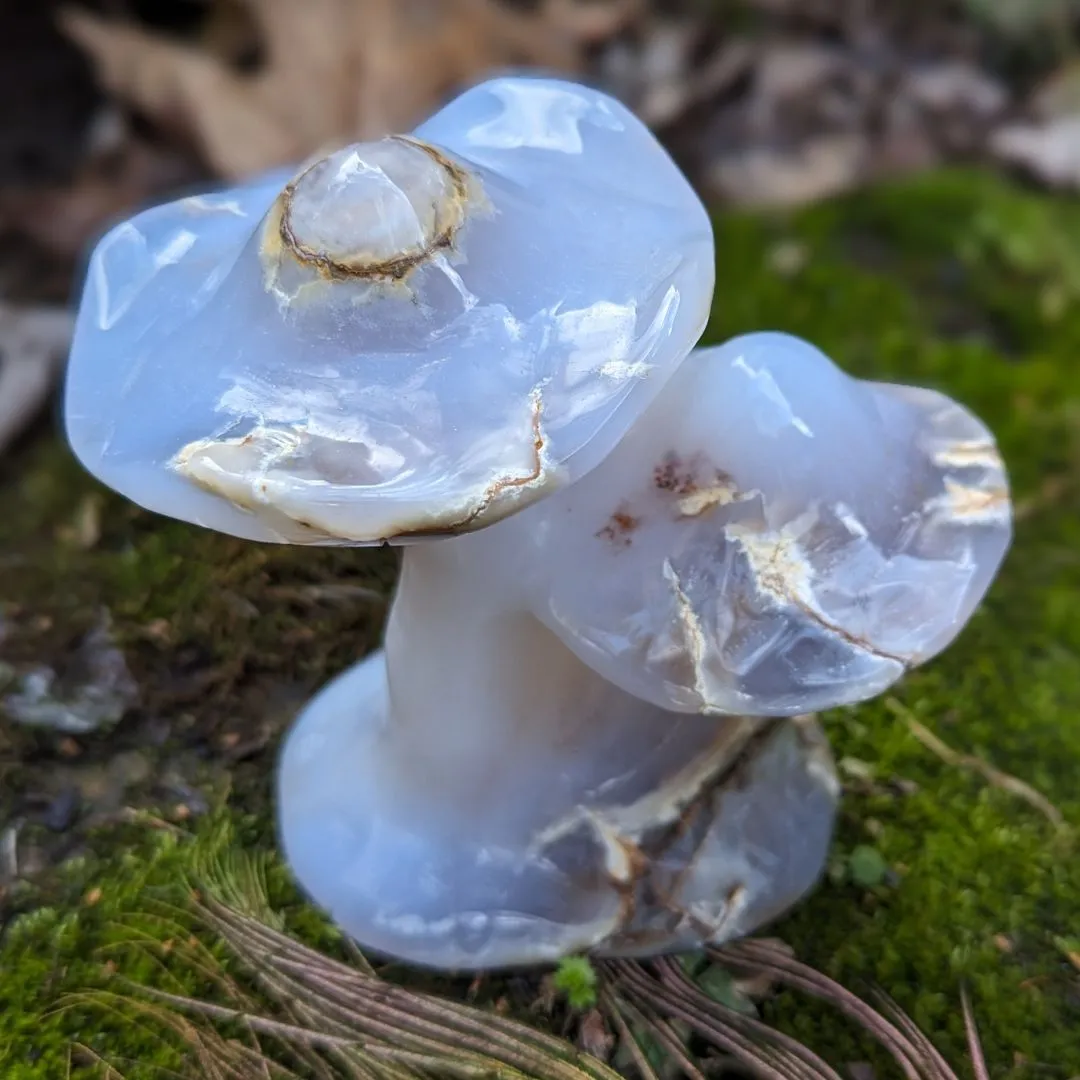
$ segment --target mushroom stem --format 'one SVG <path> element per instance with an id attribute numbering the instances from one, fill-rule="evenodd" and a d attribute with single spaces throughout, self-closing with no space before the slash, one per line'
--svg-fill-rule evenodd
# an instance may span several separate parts
<path id="1" fill-rule="evenodd" d="M 482 533 L 407 548 L 386 635 L 386 648 L 345 672 L 307 707 L 286 744 L 280 774 L 280 813 L 285 854 L 305 889 L 366 947 L 432 966 L 480 968 L 555 959 L 569 951 L 591 948 L 622 953 L 652 952 L 735 937 L 794 902 L 818 878 L 831 829 L 835 786 L 827 753 L 813 722 L 673 713 L 624 692 L 588 667 L 527 609 L 525 581 L 499 564 L 498 553 L 514 535 L 497 524 Z"/>
<path id="2" fill-rule="evenodd" d="M 558 786 L 578 748 L 586 748 L 600 736 L 601 725 L 594 713 L 628 708 L 620 693 L 583 664 L 524 608 L 522 598 L 508 595 L 507 582 L 493 583 L 481 547 L 464 538 L 412 547 L 405 552 L 397 599 L 391 610 L 385 641 L 389 703 L 395 719 L 384 735 L 388 767 L 406 778 L 407 787 L 438 794 L 463 814 L 489 821 L 493 832 L 517 844 L 527 839 L 530 823 L 517 820 L 522 784 L 550 766 L 551 788 Z M 624 733 L 622 717 L 606 723 Z"/>

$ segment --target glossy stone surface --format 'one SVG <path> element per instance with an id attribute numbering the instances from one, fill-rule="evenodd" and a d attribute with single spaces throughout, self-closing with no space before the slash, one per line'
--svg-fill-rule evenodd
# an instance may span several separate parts
<path id="1" fill-rule="evenodd" d="M 141 505 L 247 538 L 306 543 L 354 543 L 481 526 L 576 478 L 598 462 L 660 389 L 701 333 L 708 314 L 714 271 L 711 228 L 706 213 L 686 181 L 649 131 L 616 101 L 584 87 L 538 79 L 499 79 L 470 90 L 417 130 L 412 137 L 359 145 L 307 166 L 294 181 L 285 173 L 212 196 L 185 199 L 144 212 L 110 232 L 94 251 L 79 317 L 65 402 L 72 447 L 90 470 Z"/>
<path id="2" fill-rule="evenodd" d="M 987 432 L 968 412 L 935 393 L 852 380 L 809 343 L 781 334 L 754 334 L 693 353 L 606 460 L 579 482 L 487 530 L 408 550 L 382 653 L 341 676 L 301 715 L 285 747 L 279 781 L 284 849 L 302 881 L 340 924 L 370 946 L 439 967 L 482 967 L 553 958 L 579 948 L 634 954 L 727 939 L 752 931 L 795 902 L 815 881 L 825 860 L 837 789 L 827 748 L 807 712 L 868 698 L 944 647 L 962 627 L 996 570 L 1010 537 L 1003 469 Z"/>
<path id="3" fill-rule="evenodd" d="M 838 788 L 824 736 L 813 719 L 759 721 L 732 717 L 719 722 L 669 713 L 620 691 L 589 671 L 541 627 L 527 618 L 486 613 L 476 625 L 453 607 L 454 629 L 436 621 L 444 663 L 399 672 L 380 651 L 335 680 L 310 704 L 287 739 L 279 779 L 281 836 L 288 861 L 310 895 L 365 947 L 431 967 L 473 969 L 551 961 L 576 950 L 642 955 L 742 936 L 781 913 L 815 883 L 826 857 Z M 507 678 L 479 682 L 471 660 L 515 663 Z M 403 681 L 410 701 L 426 706 L 421 713 L 397 707 Z M 407 585 L 395 611 L 409 603 Z M 496 652 L 481 659 L 480 644 Z"/>
<path id="4" fill-rule="evenodd" d="M 991 434 L 974 416 L 938 392 L 852 380 L 814 347 L 789 335 L 759 332 L 693 354 L 611 456 L 571 490 L 507 523 L 532 570 L 532 608 L 583 660 L 624 689 L 668 709 L 788 716 L 868 699 L 947 646 L 968 620 L 1000 565 L 1012 533 L 1007 480 Z"/>
<path id="5" fill-rule="evenodd" d="M 466 93 L 410 136 L 356 146 L 242 188 L 149 211 L 107 235 L 92 259 L 68 378 L 67 421 L 74 449 L 94 473 L 144 506 L 249 539 L 316 544 L 406 543 L 384 649 L 345 672 L 306 707 L 285 742 L 278 782 L 284 852 L 306 891 L 365 946 L 426 965 L 477 968 L 551 960 L 579 948 L 634 955 L 721 941 L 757 929 L 812 888 L 825 863 L 838 787 L 814 711 L 869 698 L 950 643 L 986 592 L 1011 538 L 1007 481 L 990 433 L 963 407 L 933 391 L 855 381 L 811 344 L 779 333 L 751 333 L 714 348 L 693 350 L 712 296 L 713 247 L 707 214 L 655 139 L 617 103 L 586 88 L 539 79 L 498 79 Z"/>

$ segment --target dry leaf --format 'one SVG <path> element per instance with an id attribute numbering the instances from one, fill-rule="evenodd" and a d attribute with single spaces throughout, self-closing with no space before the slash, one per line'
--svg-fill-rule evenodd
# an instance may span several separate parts
<path id="1" fill-rule="evenodd" d="M 69 185 L 33 186 L 0 193 L 0 227 L 29 238 L 47 251 L 65 258 L 80 257 L 107 225 L 161 193 L 196 180 L 200 175 L 190 160 L 135 139 L 125 139 L 120 149 L 103 154 L 91 154 Z"/>
<path id="2" fill-rule="evenodd" d="M 954 60 L 916 66 L 906 74 L 903 81 L 904 92 L 918 105 L 930 111 L 953 111 L 967 113 L 979 119 L 990 119 L 1004 110 L 1008 104 L 1009 97 L 1008 90 L 1001 82 L 973 64 L 960 60 Z"/>
<path id="3" fill-rule="evenodd" d="M 1080 115 L 1066 115 L 1041 124 L 1021 123 L 1005 125 L 993 134 L 990 141 L 991 152 L 1001 161 L 1016 166 L 1035 178 L 1051 186 L 1076 189 L 1080 186 Z"/>
<path id="4" fill-rule="evenodd" d="M 272 166 L 294 162 L 328 146 L 410 129 L 456 90 L 496 68 L 527 65 L 568 73 L 582 69 L 586 46 L 614 33 L 636 12 L 642 0 L 545 0 L 534 12 L 517 11 L 491 0 L 244 0 L 263 44 L 264 65 L 254 73 L 244 73 L 206 50 L 69 7 L 61 13 L 61 28 L 91 55 L 104 86 L 154 120 L 187 136 L 216 173 L 238 179 Z"/>
<path id="5" fill-rule="evenodd" d="M 766 146 L 742 148 L 739 152 L 718 157 L 708 169 L 708 179 L 718 195 L 739 205 L 786 207 L 800 205 L 829 197 L 854 188 L 866 175 L 870 162 L 870 141 L 861 132 L 849 132 L 813 137 L 789 151 Z"/>
<path id="6" fill-rule="evenodd" d="M 709 49 L 708 24 L 703 20 L 682 19 L 677 21 L 658 17 L 646 23 L 637 45 L 621 39 L 605 49 L 599 59 L 600 81 L 625 102 L 650 126 L 668 129 L 691 109 L 721 96 L 750 71 L 760 49 L 748 38 L 724 38 Z M 703 59 L 696 55 L 704 50 Z"/>
<path id="7" fill-rule="evenodd" d="M 1080 63 L 1070 60 L 1044 80 L 1035 90 L 1028 103 L 1031 113 L 1040 120 L 1051 120 L 1080 112 Z"/>
<path id="8" fill-rule="evenodd" d="M 64 308 L 44 307 L 22 309 L 0 305 L 0 451 L 30 422 L 46 399 L 68 350 L 72 329 L 72 316 Z"/>
<path id="9" fill-rule="evenodd" d="M 578 1043 L 585 1052 L 604 1061 L 608 1061 L 614 1040 L 606 1025 L 603 1013 L 597 1007 L 589 1010 L 581 1020 L 578 1036 Z"/>

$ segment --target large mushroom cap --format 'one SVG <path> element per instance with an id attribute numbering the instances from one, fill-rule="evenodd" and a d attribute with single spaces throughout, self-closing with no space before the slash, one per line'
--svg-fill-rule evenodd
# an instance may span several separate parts
<path id="1" fill-rule="evenodd" d="M 412 134 L 343 148 L 302 168 L 208 197 L 187 198 L 140 214 L 107 233 L 92 256 L 66 383 L 66 421 L 72 446 L 89 471 L 146 508 L 258 541 L 360 544 L 471 529 L 493 522 L 594 467 L 634 422 L 687 353 L 704 327 L 713 287 L 713 235 L 701 202 L 649 131 L 618 102 L 582 86 L 544 79 L 501 78 L 469 90 Z"/>

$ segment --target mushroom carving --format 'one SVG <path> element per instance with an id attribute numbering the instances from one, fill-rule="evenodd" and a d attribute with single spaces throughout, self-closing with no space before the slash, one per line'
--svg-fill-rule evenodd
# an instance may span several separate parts
<path id="1" fill-rule="evenodd" d="M 67 430 L 77 456 L 100 479 L 144 507 L 249 540 L 318 545 L 402 544 L 403 562 L 382 648 L 339 675 L 306 706 L 285 740 L 278 776 L 279 835 L 302 888 L 363 946 L 420 964 L 466 970 L 554 960 L 576 950 L 636 956 L 742 936 L 788 908 L 816 882 L 826 859 L 839 785 L 814 711 L 870 698 L 952 641 L 984 594 L 1009 545 L 1011 506 L 992 436 L 970 413 L 937 392 L 853 380 L 810 344 L 782 333 L 755 333 L 697 350 L 712 299 L 714 251 L 708 215 L 683 176 L 645 127 L 617 102 L 582 85 L 507 76 L 470 89 L 410 135 L 360 144 L 231 190 L 151 209 L 110 231 L 92 255 L 65 389 Z"/>

